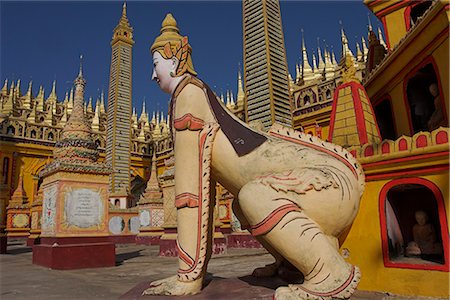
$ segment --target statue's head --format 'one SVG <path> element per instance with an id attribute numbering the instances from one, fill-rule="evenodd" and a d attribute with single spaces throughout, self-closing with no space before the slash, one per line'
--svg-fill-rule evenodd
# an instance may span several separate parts
<path id="1" fill-rule="evenodd" d="M 415 212 L 415 218 L 417 222 L 419 225 L 423 225 L 427 224 L 428 220 L 428 216 L 425 211 L 420 210 Z"/>
<path id="2" fill-rule="evenodd" d="M 188 38 L 180 36 L 176 21 L 170 13 L 168 13 L 162 23 L 161 33 L 155 40 L 150 48 L 153 58 L 153 68 L 152 80 L 155 80 L 163 91 L 170 93 L 170 85 L 176 78 L 188 73 L 192 75 L 197 75 L 193 67 L 192 59 L 191 57 L 192 49 L 188 42 Z"/>

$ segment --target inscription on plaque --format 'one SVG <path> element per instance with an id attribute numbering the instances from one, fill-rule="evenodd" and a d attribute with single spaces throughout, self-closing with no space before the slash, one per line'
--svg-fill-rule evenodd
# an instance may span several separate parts
<path id="1" fill-rule="evenodd" d="M 140 220 L 140 225 L 144 227 L 150 225 L 150 212 L 148 210 L 144 210 L 142 211 L 141 211 L 139 216 Z"/>
<path id="2" fill-rule="evenodd" d="M 42 222 L 42 228 L 43 232 L 50 232 L 54 230 L 56 219 L 56 211 L 57 189 L 57 185 L 53 185 L 45 188 L 43 192 L 43 199 Z"/>
<path id="3" fill-rule="evenodd" d="M 89 189 L 85 189 L 81 188 L 67 193 L 65 197 L 65 207 L 66 221 L 67 225 L 72 226 L 83 228 L 87 228 L 93 226 L 99 225 L 102 223 L 103 215 L 103 205 L 100 194 L 97 192 Z"/>

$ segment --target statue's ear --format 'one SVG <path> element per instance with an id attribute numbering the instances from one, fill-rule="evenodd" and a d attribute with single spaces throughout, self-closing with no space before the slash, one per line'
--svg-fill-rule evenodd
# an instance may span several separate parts
<path id="1" fill-rule="evenodd" d="M 172 70 L 175 71 L 176 71 L 177 67 L 178 67 L 179 61 L 174 55 L 171 59 L 172 61 Z"/>

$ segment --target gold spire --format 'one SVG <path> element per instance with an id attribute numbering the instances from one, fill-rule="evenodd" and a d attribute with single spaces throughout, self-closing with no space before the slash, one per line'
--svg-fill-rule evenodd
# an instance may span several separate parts
<path id="1" fill-rule="evenodd" d="M 56 91 L 56 80 L 54 80 L 53 83 L 52 90 L 47 100 L 47 101 L 50 100 L 55 100 L 55 102 L 57 98 Z"/>
<path id="2" fill-rule="evenodd" d="M 12 196 L 10 202 L 9 206 L 16 206 L 25 204 L 28 202 L 28 198 L 25 191 L 23 187 L 23 176 L 24 170 L 23 165 L 21 168 L 19 177 L 17 187 Z"/>
<path id="3" fill-rule="evenodd" d="M 362 53 L 358 42 L 356 42 L 357 54 L 357 61 L 363 61 L 363 53 Z"/>
<path id="4" fill-rule="evenodd" d="M 163 201 L 163 195 L 157 176 L 157 170 L 156 166 L 157 162 L 156 157 L 156 152 L 155 150 L 153 151 L 151 171 L 150 177 L 147 183 L 147 186 L 144 193 L 141 197 L 139 203 L 143 204 L 146 203 L 162 203 Z"/>
<path id="5" fill-rule="evenodd" d="M 96 102 L 96 106 L 94 115 L 92 121 L 92 130 L 97 131 L 99 131 L 99 127 L 100 121 L 99 116 L 100 106 L 100 102 L 98 99 Z"/>
<path id="6" fill-rule="evenodd" d="M 140 114 L 139 121 L 142 122 L 147 123 L 148 121 L 148 120 L 145 107 L 145 97 L 143 102 L 141 116 Z"/>
<path id="7" fill-rule="evenodd" d="M 317 39 L 317 44 L 318 58 L 317 56 L 318 60 L 318 68 L 322 71 L 324 67 L 324 60 L 323 62 L 320 46 L 320 40 L 318 36 Z"/>
<path id="8" fill-rule="evenodd" d="M 124 2 L 122 9 L 122 14 L 118 24 L 114 29 L 111 44 L 112 45 L 119 41 L 121 41 L 130 44 L 134 44 L 133 35 L 133 29 L 131 26 L 127 17 L 127 12 L 126 3 Z"/>
<path id="9" fill-rule="evenodd" d="M 303 67 L 303 76 L 307 75 L 305 74 L 309 74 L 313 71 L 308 61 L 307 51 L 306 48 L 304 38 L 304 33 L 303 29 L 301 29 L 302 37 L 302 49 Z"/>
<path id="10" fill-rule="evenodd" d="M 87 108 L 87 112 L 91 113 L 93 112 L 92 99 L 92 95 L 91 97 L 90 95 L 88 104 Z"/>
<path id="11" fill-rule="evenodd" d="M 2 95 L 6 96 L 8 93 L 8 79 L 5 79 L 4 85 L 1 91 Z"/>
<path id="12" fill-rule="evenodd" d="M 132 118 L 132 125 L 135 130 L 137 130 L 138 126 L 138 123 L 136 111 L 135 107 L 133 107 L 132 115 L 131 120 Z"/>
<path id="13" fill-rule="evenodd" d="M 18 98 L 22 96 L 20 89 L 21 80 L 19 79 L 18 79 L 16 88 L 15 89 L 15 94 L 16 98 Z"/>
<path id="14" fill-rule="evenodd" d="M 32 81 L 30 81 L 28 89 L 23 103 L 23 107 L 29 109 L 30 109 L 31 105 L 32 95 Z"/>
<path id="15" fill-rule="evenodd" d="M 80 71 L 77 78 L 75 80 L 75 91 L 73 109 L 69 119 L 64 128 L 62 132 L 62 139 L 72 139 L 91 140 L 91 129 L 85 117 L 84 112 L 84 87 L 86 83 L 82 75 L 82 66 L 80 61 Z M 80 59 L 81 62 L 82 55 Z"/>
<path id="16" fill-rule="evenodd" d="M 378 29 L 378 38 L 380 42 L 380 44 L 384 46 L 385 48 L 386 50 L 387 48 L 387 46 L 383 38 L 383 35 L 381 30 L 379 26 Z"/>
<path id="17" fill-rule="evenodd" d="M 104 92 L 102 89 L 101 96 L 100 111 L 100 113 L 105 113 L 104 97 Z"/>
<path id="18" fill-rule="evenodd" d="M 237 99 L 237 103 L 236 103 L 239 109 L 244 108 L 244 102 L 245 94 L 243 88 L 242 77 L 239 69 L 238 76 L 238 86 Z"/>

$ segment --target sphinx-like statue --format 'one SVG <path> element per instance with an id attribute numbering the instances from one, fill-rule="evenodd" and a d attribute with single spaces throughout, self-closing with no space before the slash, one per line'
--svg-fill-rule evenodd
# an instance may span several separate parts
<path id="1" fill-rule="evenodd" d="M 276 259 L 275 264 L 255 270 L 255 274 L 270 276 L 283 260 L 294 266 L 304 275 L 303 283 L 278 288 L 275 293 L 275 299 L 346 299 L 353 293 L 360 279 L 359 268 L 346 262 L 338 252 L 339 244 L 338 239 L 351 225 L 357 214 L 365 183 L 363 170 L 355 158 L 341 147 L 279 125 L 274 125 L 268 133 L 255 131 L 230 113 L 207 85 L 197 77 L 191 57 L 192 49 L 186 37 L 181 36 L 175 20 L 169 13 L 162 23 L 161 34 L 157 37 L 151 47 L 154 68 L 152 77 L 163 91 L 172 95 L 170 105 L 171 125 L 175 157 L 175 204 L 177 208 L 179 269 L 175 276 L 153 282 L 143 294 L 158 295 L 186 295 L 200 293 L 211 254 L 214 200 L 211 195 L 217 181 L 235 196 L 233 210 L 244 228 L 248 229 Z"/>

